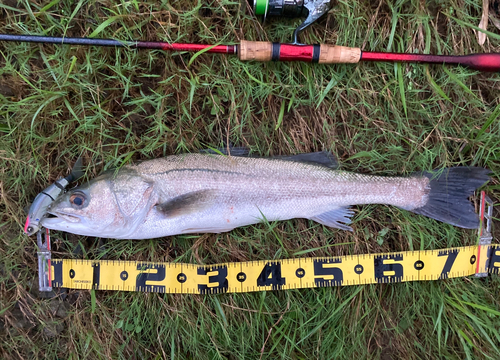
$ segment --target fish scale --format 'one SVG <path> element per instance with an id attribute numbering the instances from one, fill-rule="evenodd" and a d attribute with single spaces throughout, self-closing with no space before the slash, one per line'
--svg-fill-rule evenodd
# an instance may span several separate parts
<path id="1" fill-rule="evenodd" d="M 337 202 L 343 199 L 346 205 L 365 202 L 367 196 L 374 196 L 373 202 L 388 203 L 392 196 L 387 191 L 388 186 L 393 189 L 404 188 L 415 193 L 414 189 L 420 183 L 425 184 L 428 179 L 398 178 L 392 178 L 377 176 L 356 174 L 338 170 L 334 170 L 314 165 L 275 160 L 233 157 L 211 157 L 207 159 L 207 155 L 191 154 L 189 160 L 185 160 L 185 156 L 173 156 L 169 162 L 165 162 L 160 159 L 145 162 L 147 167 L 141 164 L 134 168 L 137 172 L 152 181 L 167 181 L 159 187 L 169 188 L 168 183 L 179 182 L 179 177 L 182 177 L 181 187 L 186 181 L 191 181 L 202 187 L 217 187 L 219 182 L 224 189 L 233 186 L 238 189 L 242 188 L 241 182 L 256 192 L 262 191 L 263 181 L 265 181 L 266 191 L 272 190 L 272 194 L 277 196 L 284 195 L 310 198 L 321 196 L 335 197 Z M 356 199 L 356 192 L 367 186 L 370 190 Z M 200 175 L 206 175 L 211 180 L 204 183 L 200 182 Z M 419 187 L 417 197 L 423 189 Z M 228 178 L 232 179 L 234 183 L 232 186 Z M 316 187 L 311 183 L 317 180 Z M 165 173 L 172 175 L 163 177 Z M 344 198 L 350 195 L 350 200 Z M 148 177 L 150 170 L 152 177 Z"/>

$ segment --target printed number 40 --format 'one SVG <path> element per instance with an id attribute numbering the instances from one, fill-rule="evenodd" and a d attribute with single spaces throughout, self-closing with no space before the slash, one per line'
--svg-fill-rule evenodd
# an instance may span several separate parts
<path id="1" fill-rule="evenodd" d="M 264 267 L 257 279 L 257 286 L 272 286 L 274 290 L 274 288 L 278 288 L 286 284 L 285 278 L 281 277 L 281 264 L 278 262 L 273 263 L 269 262 Z"/>

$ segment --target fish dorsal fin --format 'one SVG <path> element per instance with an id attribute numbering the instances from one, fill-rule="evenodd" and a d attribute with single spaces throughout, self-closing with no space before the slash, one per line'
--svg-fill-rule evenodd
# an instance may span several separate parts
<path id="1" fill-rule="evenodd" d="M 231 147 L 217 148 L 211 148 L 200 150 L 200 153 L 205 154 L 224 155 L 228 156 L 249 157 L 250 151 L 248 148 L 244 147 L 235 147 L 229 146 Z"/>
<path id="2" fill-rule="evenodd" d="M 325 151 L 306 153 L 294 155 L 279 155 L 270 157 L 270 159 L 276 159 L 286 161 L 300 162 L 318 165 L 334 169 L 339 167 L 337 159 L 331 152 Z M 220 148 L 214 149 L 210 148 L 199 151 L 205 154 L 218 154 L 242 157 L 246 157 L 261 158 L 261 156 L 250 154 L 250 149 L 243 147 L 230 147 L 228 148 Z"/>
<path id="3" fill-rule="evenodd" d="M 199 190 L 180 195 L 165 202 L 156 205 L 156 209 L 164 215 L 169 218 L 181 216 L 201 211 L 212 205 L 216 196 L 215 194 L 215 190 L 207 189 L 203 190 Z"/>
<path id="4" fill-rule="evenodd" d="M 353 230 L 351 227 L 345 224 L 351 223 L 351 217 L 355 213 L 347 207 L 340 207 L 312 217 L 310 219 L 317 222 L 329 227 L 337 228 L 353 232 Z"/>
<path id="5" fill-rule="evenodd" d="M 331 152 L 325 151 L 320 152 L 306 153 L 294 155 L 290 155 L 276 156 L 271 159 L 276 159 L 288 161 L 300 162 L 314 164 L 327 167 L 332 169 L 338 167 L 338 163 L 335 157 Z"/>

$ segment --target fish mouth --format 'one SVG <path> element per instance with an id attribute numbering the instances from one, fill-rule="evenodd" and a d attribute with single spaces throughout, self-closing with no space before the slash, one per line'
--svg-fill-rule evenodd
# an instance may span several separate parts
<path id="1" fill-rule="evenodd" d="M 81 222 L 81 218 L 79 216 L 70 214 L 63 212 L 59 212 L 61 211 L 55 212 L 56 211 L 52 212 L 49 212 L 47 218 L 48 219 L 53 219 L 52 222 L 56 219 L 63 220 L 65 220 L 72 223 L 77 223 Z"/>

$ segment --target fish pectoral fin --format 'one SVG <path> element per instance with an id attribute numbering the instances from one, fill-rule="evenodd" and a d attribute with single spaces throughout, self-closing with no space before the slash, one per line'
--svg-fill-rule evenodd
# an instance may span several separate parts
<path id="1" fill-rule="evenodd" d="M 201 211 L 212 205 L 215 198 L 215 190 L 208 189 L 204 190 L 195 191 L 178 196 L 163 203 L 156 204 L 155 209 L 167 217 L 176 217 L 190 214 Z"/>
<path id="2" fill-rule="evenodd" d="M 334 155 L 330 152 L 324 151 L 319 152 L 306 153 L 294 155 L 276 156 L 271 158 L 282 160 L 298 162 L 307 163 L 318 165 L 334 169 L 339 166 L 338 162 Z"/>
<path id="3" fill-rule="evenodd" d="M 352 232 L 354 230 L 349 226 L 344 224 L 351 224 L 351 217 L 355 213 L 347 207 L 340 207 L 312 217 L 310 219 L 326 226 L 340 229 L 350 231 Z"/>

